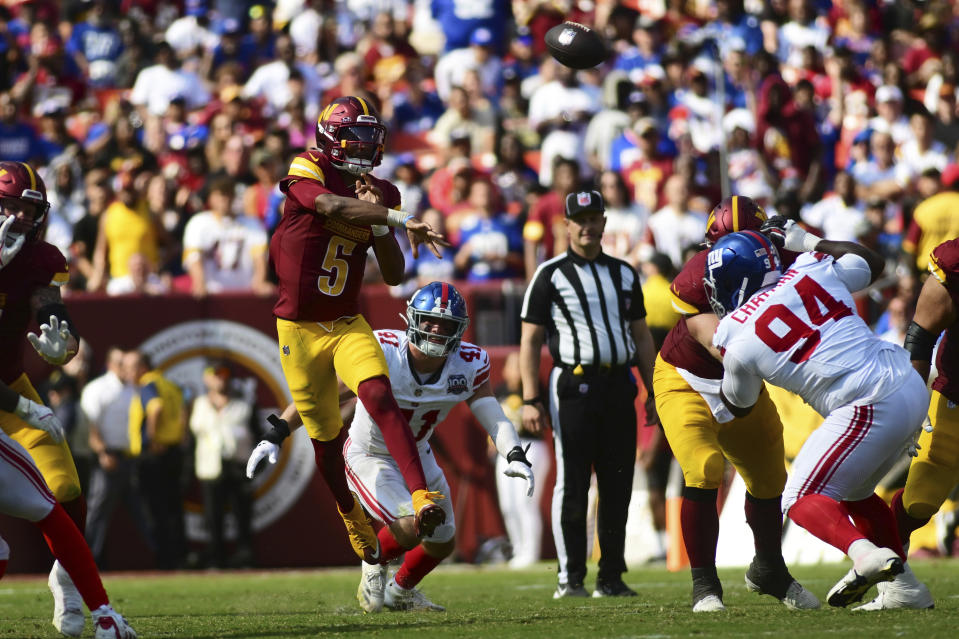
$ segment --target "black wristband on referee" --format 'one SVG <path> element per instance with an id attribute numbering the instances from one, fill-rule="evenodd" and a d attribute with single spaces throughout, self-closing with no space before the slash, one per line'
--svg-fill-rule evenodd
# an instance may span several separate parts
<path id="1" fill-rule="evenodd" d="M 267 421 L 272 425 L 272 429 L 263 436 L 263 440 L 268 441 L 279 446 L 290 434 L 290 430 L 287 421 L 273 414 L 268 416 Z"/>
<path id="2" fill-rule="evenodd" d="M 507 461 L 510 462 L 517 461 L 521 462 L 525 464 L 529 467 L 531 467 L 531 464 L 527 458 L 524 450 L 520 446 L 516 446 L 507 454 Z"/>
<path id="3" fill-rule="evenodd" d="M 535 397 L 530 399 L 524 399 L 522 402 L 523 405 L 532 405 L 541 404 L 542 400 L 540 396 Z"/>
<path id="4" fill-rule="evenodd" d="M 904 347 L 910 354 L 912 360 L 925 361 L 931 361 L 934 348 L 938 336 L 925 329 L 913 320 L 907 329 L 904 343 Z"/>

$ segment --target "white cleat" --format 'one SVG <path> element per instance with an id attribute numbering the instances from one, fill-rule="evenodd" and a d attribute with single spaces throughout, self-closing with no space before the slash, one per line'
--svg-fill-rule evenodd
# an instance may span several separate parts
<path id="1" fill-rule="evenodd" d="M 387 570 L 386 565 L 372 565 L 362 562 L 362 576 L 357 591 L 357 598 L 362 609 L 367 613 L 376 613 L 382 611 L 384 604 L 384 594 L 386 584 Z"/>
<path id="2" fill-rule="evenodd" d="M 888 548 L 877 548 L 861 558 L 847 574 L 828 592 L 827 599 L 829 605 L 836 607 L 843 607 L 861 600 L 865 593 L 874 585 L 880 582 L 890 581 L 904 570 L 904 562 L 895 551 Z"/>
<path id="3" fill-rule="evenodd" d="M 407 590 L 400 587 L 396 584 L 395 579 L 391 579 L 385 590 L 384 603 L 387 608 L 397 611 L 422 611 L 445 612 L 446 608 L 430 601 L 422 592 L 415 588 Z"/>
<path id="4" fill-rule="evenodd" d="M 72 637 L 78 637 L 82 635 L 85 627 L 84 603 L 82 598 L 62 564 L 57 559 L 54 563 L 48 578 L 48 585 L 54 600 L 54 612 L 52 624 L 61 634 Z"/>
<path id="5" fill-rule="evenodd" d="M 91 613 L 94 623 L 94 639 L 137 639 L 137 634 L 122 616 L 118 613 L 109 605 L 104 605 Z"/>
<path id="6" fill-rule="evenodd" d="M 693 609 L 693 613 L 716 612 L 725 611 L 726 609 L 722 601 L 719 596 L 710 594 L 712 595 L 707 595 L 695 603 Z"/>
<path id="7" fill-rule="evenodd" d="M 895 609 L 932 609 L 934 605 L 934 600 L 927 586 L 916 578 L 907 562 L 904 566 L 904 571 L 889 582 L 882 582 L 877 584 L 878 596 L 871 601 L 852 610 L 858 611 L 869 611 Z"/>

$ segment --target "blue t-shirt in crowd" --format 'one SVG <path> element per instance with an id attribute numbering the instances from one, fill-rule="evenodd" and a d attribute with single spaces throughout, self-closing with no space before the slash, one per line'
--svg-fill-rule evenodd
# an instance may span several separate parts
<path id="1" fill-rule="evenodd" d="M 508 43 L 507 32 L 508 23 L 512 17 L 512 6 L 510 0 L 431 0 L 431 13 L 439 23 L 446 37 L 445 52 L 469 46 L 472 34 L 479 28 L 488 28 L 492 35 L 492 41 L 502 55 Z"/>
<path id="2" fill-rule="evenodd" d="M 22 122 L 16 122 L 11 125 L 0 123 L 0 157 L 5 161 L 30 162 L 31 160 L 40 159 L 44 165 L 49 159 L 46 150 L 35 130 L 27 124 Z"/>
<path id="3" fill-rule="evenodd" d="M 513 220 L 503 213 L 491 219 L 477 217 L 466 220 L 460 230 L 460 245 L 471 244 L 473 257 L 465 278 L 470 281 L 481 281 L 513 277 L 519 275 L 506 261 L 507 253 L 522 251 L 523 243 L 520 228 Z M 480 257 L 490 254 L 500 255 L 502 259 L 493 260 L 479 259 Z"/>

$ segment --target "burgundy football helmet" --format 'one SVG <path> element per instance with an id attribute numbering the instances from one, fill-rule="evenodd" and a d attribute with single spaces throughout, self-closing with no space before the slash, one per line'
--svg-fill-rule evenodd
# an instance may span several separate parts
<path id="1" fill-rule="evenodd" d="M 705 239 L 707 247 L 711 247 L 722 237 L 730 233 L 748 230 L 758 231 L 768 217 L 764 209 L 749 197 L 734 195 L 724 199 L 714 207 L 708 218 Z"/>
<path id="2" fill-rule="evenodd" d="M 335 166 L 357 176 L 365 174 L 380 164 L 383 155 L 387 129 L 371 103 L 362 98 L 354 96 L 345 96 L 336 99 L 322 110 L 317 122 L 316 135 L 317 147 L 327 156 Z"/>
<path id="3" fill-rule="evenodd" d="M 14 215 L 22 209 L 33 215 L 26 215 L 12 223 L 7 236 L 25 235 L 27 242 L 41 237 L 48 218 L 47 214 L 50 207 L 47 197 L 44 182 L 34 169 L 24 162 L 4 161 L 0 163 L 0 213 L 3 218 Z"/>

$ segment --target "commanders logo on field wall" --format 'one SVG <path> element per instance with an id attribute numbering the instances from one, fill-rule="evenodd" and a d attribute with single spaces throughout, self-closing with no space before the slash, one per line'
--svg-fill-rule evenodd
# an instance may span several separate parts
<path id="1" fill-rule="evenodd" d="M 185 397 L 194 397 L 203 392 L 202 372 L 211 359 L 225 360 L 239 365 L 254 377 L 238 375 L 242 390 L 251 397 L 255 396 L 258 385 L 268 393 L 260 392 L 260 423 L 265 423 L 265 416 L 272 412 L 279 413 L 290 399 L 280 363 L 276 341 L 258 330 L 227 320 L 199 320 L 180 323 L 156 333 L 141 344 L 140 348 L 165 375 L 183 389 Z M 285 513 L 298 499 L 312 477 L 315 467 L 313 450 L 305 430 L 300 428 L 286 441 L 276 465 L 267 467 L 254 478 L 253 530 L 263 529 Z M 188 504 L 186 515 L 187 536 L 194 541 L 204 541 L 207 537 L 202 515 L 202 504 Z M 234 538 L 235 522 L 227 516 L 227 538 Z"/>

